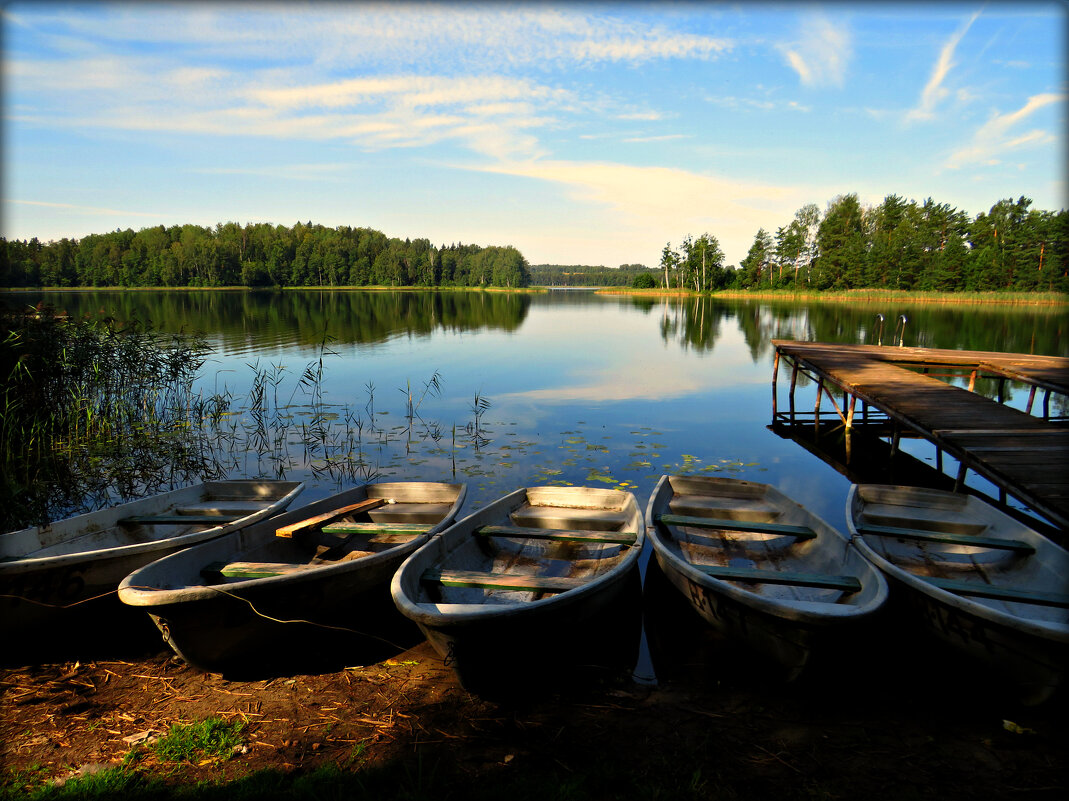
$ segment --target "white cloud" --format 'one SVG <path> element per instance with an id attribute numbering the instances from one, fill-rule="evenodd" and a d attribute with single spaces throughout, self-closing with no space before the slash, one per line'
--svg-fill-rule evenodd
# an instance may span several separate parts
<path id="1" fill-rule="evenodd" d="M 749 183 L 664 167 L 646 167 L 612 163 L 535 160 L 485 166 L 482 171 L 537 179 L 567 186 L 573 199 L 583 205 L 599 207 L 610 211 L 612 219 L 605 224 L 622 237 L 639 230 L 647 251 L 653 244 L 679 240 L 688 232 L 697 235 L 708 231 L 718 238 L 726 256 L 726 263 L 735 264 L 744 257 L 758 228 L 768 226 L 768 219 L 790 219 L 798 207 L 810 200 L 811 189 Z"/>
<path id="2" fill-rule="evenodd" d="M 953 59 L 956 48 L 973 23 L 979 18 L 981 12 L 977 11 L 969 19 L 960 30 L 954 33 L 944 44 L 921 95 L 918 105 L 907 114 L 907 120 L 923 120 L 932 118 L 936 107 L 950 93 L 943 85 L 948 75 L 955 64 Z"/>
<path id="3" fill-rule="evenodd" d="M 1057 142 L 1059 138 L 1050 132 L 1039 129 L 1016 134 L 1012 129 L 1040 110 L 1052 104 L 1065 103 L 1066 94 L 1045 93 L 1031 97 L 1019 110 L 1006 114 L 996 113 L 976 131 L 971 142 L 950 155 L 945 165 L 952 170 L 972 164 L 995 165 L 1001 162 L 1001 154 L 1032 146 Z"/>
<path id="4" fill-rule="evenodd" d="M 810 16 L 803 20 L 800 40 L 790 44 L 783 44 L 778 47 L 789 64 L 797 73 L 803 85 L 814 87 L 830 85 L 843 86 L 847 68 L 852 55 L 852 38 L 850 30 L 844 25 L 835 23 L 822 16 Z"/>

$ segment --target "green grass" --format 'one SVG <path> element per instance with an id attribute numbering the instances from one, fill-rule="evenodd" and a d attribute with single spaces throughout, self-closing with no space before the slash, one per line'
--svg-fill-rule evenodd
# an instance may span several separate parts
<path id="1" fill-rule="evenodd" d="M 173 724 L 165 736 L 147 746 L 148 751 L 163 762 L 192 763 L 209 757 L 229 758 L 242 742 L 241 733 L 244 724 L 237 722 L 228 722 L 213 717 L 193 724 Z"/>

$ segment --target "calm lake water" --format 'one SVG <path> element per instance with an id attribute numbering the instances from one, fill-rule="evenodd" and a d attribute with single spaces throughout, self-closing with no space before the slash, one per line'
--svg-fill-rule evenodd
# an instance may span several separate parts
<path id="1" fill-rule="evenodd" d="M 308 487 L 298 504 L 315 500 L 371 476 L 394 480 L 462 480 L 470 487 L 466 513 L 519 486 L 557 483 L 620 487 L 634 492 L 643 506 L 660 474 L 674 472 L 728 475 L 773 484 L 845 532 L 844 506 L 850 480 L 798 443 L 771 431 L 773 338 L 876 344 L 878 315 L 883 314 L 882 344 L 890 345 L 900 315 L 906 316 L 904 344 L 929 347 L 1007 351 L 1069 356 L 1063 309 L 1046 307 L 908 305 L 895 302 L 856 304 L 640 298 L 571 290 L 531 293 L 305 291 L 293 292 L 108 292 L 22 293 L 8 298 L 33 304 L 43 299 L 73 314 L 104 314 L 151 323 L 158 330 L 202 333 L 213 349 L 198 381 L 202 395 L 225 394 L 231 401 L 230 430 L 245 434 L 245 451 L 236 459 L 229 477 L 264 475 L 306 480 Z M 259 419 L 249 413 L 250 389 L 258 373 L 266 383 Z M 933 466 L 935 450 L 922 441 L 906 441 L 903 448 Z M 799 389 L 799 408 L 813 409 L 811 386 Z M 1011 386 L 1012 403 L 1022 408 L 1028 391 Z M 267 439 L 248 449 L 248 437 L 260 425 Z M 780 403 L 784 403 L 788 382 L 781 374 Z M 409 394 L 416 414 L 407 420 Z"/>

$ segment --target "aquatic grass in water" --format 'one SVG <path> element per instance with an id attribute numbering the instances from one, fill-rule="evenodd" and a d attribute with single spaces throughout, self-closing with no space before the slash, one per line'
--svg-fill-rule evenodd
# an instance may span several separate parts
<path id="1" fill-rule="evenodd" d="M 195 337 L 161 337 L 142 327 L 72 321 L 36 314 L 12 321 L 4 354 L 9 376 L 0 426 L 5 467 L 2 488 L 5 531 L 203 481 L 222 478 L 296 479 L 337 490 L 389 476 L 418 480 L 467 479 L 472 485 L 471 501 L 477 505 L 519 486 L 593 483 L 641 492 L 663 472 L 737 471 L 743 462 L 701 454 L 670 455 L 660 432 L 645 426 L 591 432 L 585 420 L 560 433 L 557 450 L 541 437 L 518 440 L 506 429 L 516 422 L 487 421 L 492 401 L 478 391 L 466 405 L 468 419 L 449 422 L 451 438 L 443 436 L 443 425 L 429 414 L 430 401 L 441 398 L 445 380 L 437 369 L 427 380 L 398 387 L 403 403 L 396 426 L 386 425 L 391 410 L 382 408 L 374 382 L 365 384 L 366 401 L 360 407 L 330 402 L 324 390 L 332 338 L 322 336 L 314 360 L 294 372 L 281 363 L 246 363 L 251 374 L 209 384 L 198 375 L 212 351 Z M 55 362 L 56 370 L 47 373 L 41 366 Z M 68 381 L 53 381 L 56 374 L 72 376 Z M 22 397 L 40 398 L 30 406 Z"/>
<path id="2" fill-rule="evenodd" d="M 136 323 L 120 325 L 111 320 L 70 320 L 44 307 L 4 315 L 1 320 L 0 374 L 5 378 L 0 405 L 0 465 L 4 469 L 0 495 L 5 530 L 48 521 L 59 514 L 96 508 L 108 499 L 141 497 L 177 480 L 187 484 L 189 475 L 209 475 L 213 470 L 198 442 L 186 438 L 192 409 L 192 385 L 208 350 L 201 339 L 182 335 L 164 336 Z"/>

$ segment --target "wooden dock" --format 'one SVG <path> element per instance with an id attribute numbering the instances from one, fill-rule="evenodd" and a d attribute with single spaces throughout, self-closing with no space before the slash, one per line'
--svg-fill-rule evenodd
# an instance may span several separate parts
<path id="1" fill-rule="evenodd" d="M 773 383 L 773 420 L 796 423 L 795 389 L 799 372 L 818 383 L 813 422 L 820 425 L 822 399 L 828 399 L 847 431 L 856 424 L 859 400 L 861 420 L 869 420 L 870 407 L 885 415 L 891 426 L 893 452 L 903 431 L 922 437 L 935 444 L 940 469 L 944 453 L 959 462 L 957 486 L 962 486 L 967 470 L 973 470 L 1065 531 L 1069 531 L 1069 428 L 1050 418 L 1050 395 L 1069 395 L 1069 358 L 937 349 L 833 344 L 772 340 L 776 350 Z M 788 412 L 777 409 L 776 386 L 781 359 L 792 366 Z M 1007 381 L 1022 383 L 1030 388 L 1025 411 L 1001 403 Z M 978 377 L 998 380 L 998 400 L 993 400 L 971 391 Z M 968 389 L 940 379 L 952 375 L 968 381 Z M 1034 404 L 1038 393 L 1044 393 L 1040 411 Z"/>

